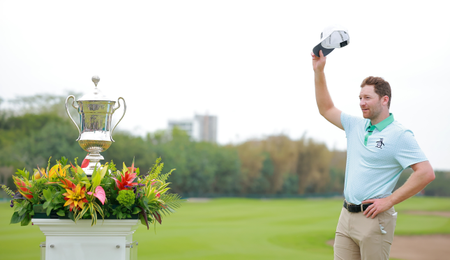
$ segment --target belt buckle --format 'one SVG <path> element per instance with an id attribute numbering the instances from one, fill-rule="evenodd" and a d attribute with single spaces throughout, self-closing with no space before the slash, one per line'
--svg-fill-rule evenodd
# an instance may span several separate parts
<path id="1" fill-rule="evenodd" d="M 361 203 L 360 205 L 361 207 L 361 212 L 364 212 L 363 205 L 365 205 Z"/>
<path id="2" fill-rule="evenodd" d="M 348 210 L 346 211 L 351 211 L 349 209 L 350 203 L 345 200 L 345 208 Z"/>

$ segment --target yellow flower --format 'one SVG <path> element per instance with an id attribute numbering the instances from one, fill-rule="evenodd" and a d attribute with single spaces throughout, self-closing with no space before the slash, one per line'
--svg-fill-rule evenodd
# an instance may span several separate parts
<path id="1" fill-rule="evenodd" d="M 62 168 L 61 164 L 55 164 L 49 171 L 49 178 L 53 178 L 58 176 L 63 177 L 67 176 L 66 175 L 66 171 L 70 166 L 71 165 L 67 165 L 63 167 Z"/>
<path id="2" fill-rule="evenodd" d="M 36 169 L 33 176 L 34 180 L 37 180 L 41 178 L 41 173 L 37 170 Z"/>
<path id="3" fill-rule="evenodd" d="M 86 198 L 86 189 L 85 187 L 81 187 L 79 183 L 76 187 L 73 183 L 71 189 L 70 188 L 66 188 L 67 192 L 62 195 L 65 196 L 66 204 L 65 202 L 64 206 L 70 205 L 70 211 L 72 211 L 74 207 L 77 209 L 83 209 L 85 203 L 88 203 L 88 200 Z"/>

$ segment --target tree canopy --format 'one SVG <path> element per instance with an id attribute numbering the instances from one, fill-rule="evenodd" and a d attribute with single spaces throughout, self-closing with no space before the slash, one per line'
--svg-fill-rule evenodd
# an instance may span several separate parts
<path id="1" fill-rule="evenodd" d="M 154 161 L 160 157 L 168 169 L 176 168 L 170 179 L 172 191 L 189 197 L 198 196 L 302 196 L 316 194 L 342 194 L 343 190 L 346 158 L 346 151 L 329 150 L 324 144 L 304 136 L 298 140 L 293 140 L 284 134 L 269 136 L 262 139 L 248 140 L 240 144 L 224 145 L 194 141 L 182 130 L 175 128 L 171 130 L 160 130 L 140 137 L 119 129 L 114 132 L 114 142 L 108 150 L 102 153 L 105 159 L 102 163 L 113 161 L 117 166 L 124 162 L 128 165 L 134 160 L 137 167 L 145 174 L 152 166 Z M 55 96 L 36 96 L 14 100 L 15 107 L 8 109 L 1 109 L 5 101 L 0 99 L 0 182 L 13 187 L 11 177 L 15 170 L 25 168 L 30 171 L 37 167 L 46 167 L 49 159 L 56 160 L 64 156 L 73 162 L 77 157 L 79 163 L 87 155 L 75 140 L 78 135 L 78 131 L 65 113 L 64 98 Z M 442 196 L 449 196 L 450 192 L 446 188 L 450 183 L 449 172 L 438 175 L 443 181 L 435 181 L 427 187 L 426 194 Z M 399 185 L 410 175 L 407 173 L 402 175 Z"/>

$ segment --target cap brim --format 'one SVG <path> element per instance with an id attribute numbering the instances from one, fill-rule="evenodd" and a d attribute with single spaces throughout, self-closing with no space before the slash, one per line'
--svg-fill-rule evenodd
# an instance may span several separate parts
<path id="1" fill-rule="evenodd" d="M 328 49 L 323 47 L 321 43 L 320 43 L 313 48 L 313 52 L 315 56 L 320 57 L 319 51 L 322 50 L 323 55 L 326 56 L 334 50 L 335 49 Z"/>

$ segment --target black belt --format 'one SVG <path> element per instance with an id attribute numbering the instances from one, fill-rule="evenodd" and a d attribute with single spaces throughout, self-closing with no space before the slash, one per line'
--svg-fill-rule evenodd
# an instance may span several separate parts
<path id="1" fill-rule="evenodd" d="M 372 203 L 366 204 L 362 204 L 358 205 L 352 204 L 347 203 L 345 199 L 344 202 L 343 207 L 347 209 L 349 212 L 356 213 L 361 212 L 366 210 L 368 206 L 372 205 Z"/>

